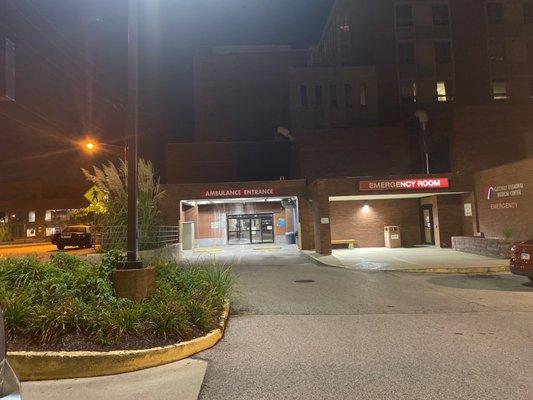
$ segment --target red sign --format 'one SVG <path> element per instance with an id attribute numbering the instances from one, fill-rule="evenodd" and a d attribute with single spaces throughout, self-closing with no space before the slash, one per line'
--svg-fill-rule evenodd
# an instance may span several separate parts
<path id="1" fill-rule="evenodd" d="M 201 198 L 229 198 L 266 196 L 272 196 L 276 194 L 276 190 L 273 188 L 239 188 L 237 189 L 225 189 L 205 190 L 201 192 Z"/>
<path id="2" fill-rule="evenodd" d="M 359 181 L 359 191 L 382 191 L 405 190 L 415 190 L 436 189 L 449 188 L 449 178 L 414 178 L 412 179 L 382 180 L 364 181 Z"/>

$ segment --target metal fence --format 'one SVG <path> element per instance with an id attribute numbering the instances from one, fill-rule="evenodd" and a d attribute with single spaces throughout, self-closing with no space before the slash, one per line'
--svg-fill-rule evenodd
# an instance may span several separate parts
<path id="1" fill-rule="evenodd" d="M 139 250 L 149 250 L 161 248 L 171 244 L 179 243 L 179 226 L 156 226 L 154 227 L 139 227 Z M 127 245 L 127 226 L 108 226 L 106 227 L 95 227 L 93 230 L 94 243 L 101 246 L 105 250 L 117 248 L 120 249 L 125 249 Z"/>

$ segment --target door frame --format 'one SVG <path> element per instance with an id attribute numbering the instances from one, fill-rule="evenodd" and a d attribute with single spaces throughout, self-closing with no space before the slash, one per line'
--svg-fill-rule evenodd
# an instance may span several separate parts
<path id="1" fill-rule="evenodd" d="M 425 244 L 431 245 L 435 245 L 435 227 L 433 213 L 433 205 L 431 204 L 424 204 L 420 206 L 420 224 L 422 243 Z M 425 231 L 424 210 L 429 210 L 430 219 L 431 227 L 431 243 L 426 243 Z"/>
<path id="2" fill-rule="evenodd" d="M 259 213 L 257 214 L 232 214 L 226 216 L 226 221 L 227 245 L 232 245 L 229 241 L 230 232 L 237 232 L 240 240 L 241 236 L 240 224 L 238 224 L 239 228 L 237 231 L 230 231 L 229 226 L 229 220 L 232 219 L 242 220 L 248 219 L 250 227 L 249 236 L 249 241 L 246 243 L 239 243 L 242 244 L 256 244 L 271 243 L 275 243 L 275 236 L 274 217 L 274 213 Z M 270 218 L 272 222 L 273 231 L 272 232 L 273 236 L 272 240 L 266 241 L 263 239 L 263 235 L 262 222 L 263 218 Z M 257 218 L 261 219 L 261 242 L 253 242 L 252 223 L 252 219 L 257 219 Z"/>

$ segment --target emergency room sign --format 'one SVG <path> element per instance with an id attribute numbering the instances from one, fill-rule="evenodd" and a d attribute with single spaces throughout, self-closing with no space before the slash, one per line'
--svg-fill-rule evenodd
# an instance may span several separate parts
<path id="1" fill-rule="evenodd" d="M 381 180 L 359 181 L 359 191 L 381 191 L 404 190 L 415 190 L 438 189 L 449 188 L 449 178 L 415 178 L 411 179 Z"/>
<path id="2" fill-rule="evenodd" d="M 201 198 L 221 198 L 244 197 L 267 196 L 272 196 L 276 194 L 275 188 L 239 188 L 237 189 L 209 190 L 205 190 L 201 192 Z"/>

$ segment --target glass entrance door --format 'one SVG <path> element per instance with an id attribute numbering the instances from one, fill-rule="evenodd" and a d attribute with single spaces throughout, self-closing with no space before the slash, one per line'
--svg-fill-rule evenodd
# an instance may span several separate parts
<path id="1" fill-rule="evenodd" d="M 273 243 L 274 239 L 273 214 L 255 214 L 249 215 L 245 214 L 243 215 L 228 215 L 227 220 L 228 244 Z"/>
<path id="2" fill-rule="evenodd" d="M 421 207 L 422 230 L 423 242 L 425 244 L 435 244 L 434 237 L 434 229 L 433 216 L 432 205 L 425 205 Z"/>

